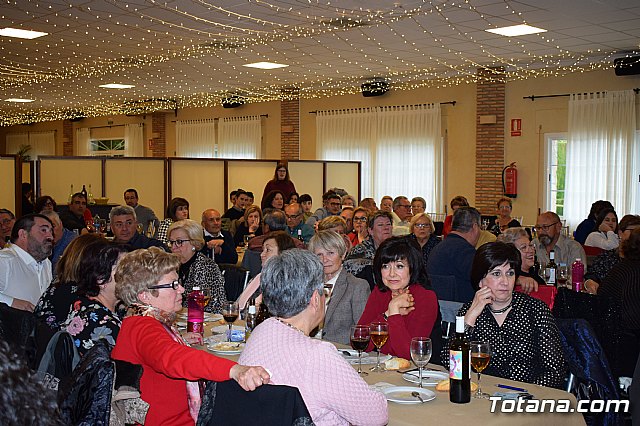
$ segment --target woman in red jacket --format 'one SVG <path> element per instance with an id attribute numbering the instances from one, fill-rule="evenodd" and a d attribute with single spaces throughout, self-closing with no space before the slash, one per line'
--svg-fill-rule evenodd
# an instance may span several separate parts
<path id="1" fill-rule="evenodd" d="M 143 372 L 140 382 L 141 398 L 150 405 L 146 418 L 146 424 L 192 425 L 196 422 L 201 402 L 201 388 L 197 380 L 202 379 L 216 381 L 235 380 L 246 390 L 250 391 L 270 380 L 269 374 L 261 367 L 247 367 L 191 347 L 184 341 L 201 342 L 201 336 L 192 334 L 183 338 L 174 326 L 176 315 L 182 308 L 182 295 L 184 291 L 177 274 L 180 263 L 178 257 L 154 247 L 133 251 L 122 258 L 115 273 L 116 295 L 129 307 L 112 353 L 112 358 L 143 366 Z"/>
<path id="2" fill-rule="evenodd" d="M 428 288 L 428 280 L 421 252 L 414 242 L 404 237 L 393 237 L 384 241 L 377 249 L 373 263 L 373 270 L 376 286 L 369 297 L 364 311 L 358 323 L 366 325 L 378 321 L 388 322 L 389 337 L 380 352 L 411 360 L 410 343 L 412 338 L 420 336 L 429 337 L 436 321 L 439 307 L 436 294 Z M 368 350 L 373 350 L 373 344 L 370 343 Z"/>

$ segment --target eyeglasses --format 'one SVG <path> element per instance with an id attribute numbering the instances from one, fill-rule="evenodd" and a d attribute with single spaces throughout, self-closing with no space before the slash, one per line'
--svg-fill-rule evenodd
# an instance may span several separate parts
<path id="1" fill-rule="evenodd" d="M 411 205 L 409 204 L 405 205 L 398 205 L 398 207 L 400 207 L 410 209 L 411 207 Z"/>
<path id="2" fill-rule="evenodd" d="M 165 284 L 160 284 L 152 286 L 146 287 L 150 290 L 157 289 L 168 289 L 170 288 L 174 290 L 177 290 L 182 284 L 181 280 L 174 280 L 173 282 Z"/>
<path id="3" fill-rule="evenodd" d="M 339 206 L 342 204 L 338 202 L 332 202 L 328 204 L 331 206 Z"/>
<path id="4" fill-rule="evenodd" d="M 535 231 L 539 231 L 541 230 L 545 232 L 546 232 L 552 227 L 561 222 L 554 222 L 554 223 L 546 225 L 535 225 L 534 229 Z"/>
<path id="5" fill-rule="evenodd" d="M 354 217 L 353 220 L 355 222 L 366 222 L 367 220 L 368 219 L 364 216 L 360 217 Z"/>
<path id="6" fill-rule="evenodd" d="M 167 243 L 169 247 L 175 246 L 180 247 L 186 242 L 190 242 L 192 240 L 188 239 L 186 240 L 178 239 L 176 240 L 168 240 Z"/>
<path id="7" fill-rule="evenodd" d="M 517 247 L 519 251 L 535 250 L 535 245 L 532 241 L 531 243 L 523 245 Z"/>
<path id="8" fill-rule="evenodd" d="M 8 225 L 9 224 L 14 220 L 12 219 L 2 219 L 4 220 L 0 221 L 0 224 L 4 225 Z"/>
<path id="9" fill-rule="evenodd" d="M 293 215 L 285 215 L 287 219 L 294 220 L 292 219 L 297 219 L 300 215 L 301 214 L 297 214 Z"/>
<path id="10" fill-rule="evenodd" d="M 431 226 L 430 224 L 426 223 L 417 223 L 419 224 L 415 224 L 414 226 L 421 229 L 430 228 Z"/>

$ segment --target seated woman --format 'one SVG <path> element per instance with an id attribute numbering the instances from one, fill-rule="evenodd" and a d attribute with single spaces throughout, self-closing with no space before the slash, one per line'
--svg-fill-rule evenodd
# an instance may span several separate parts
<path id="1" fill-rule="evenodd" d="M 51 196 L 47 195 L 42 196 L 37 198 L 34 207 L 34 212 L 36 213 L 55 212 L 57 211 L 57 205 L 55 201 Z"/>
<path id="2" fill-rule="evenodd" d="M 110 244 L 105 240 L 99 244 L 93 244 L 85 250 L 79 267 L 82 272 L 78 285 L 79 301 L 75 303 L 66 320 L 63 327 L 72 337 L 80 355 L 84 355 L 88 350 L 92 348 L 97 340 L 104 339 L 112 346 L 114 345 L 121 325 L 121 317 L 116 311 L 117 298 L 115 294 L 115 283 L 113 278 L 118 262 L 128 250 L 124 245 Z"/>
<path id="3" fill-rule="evenodd" d="M 353 229 L 348 235 L 352 248 L 363 242 L 367 238 L 368 234 L 368 230 L 367 221 L 368 211 L 362 207 L 357 207 L 354 211 L 352 222 L 353 222 Z"/>
<path id="4" fill-rule="evenodd" d="M 234 239 L 236 246 L 244 246 L 245 242 L 244 240 L 246 235 L 248 235 L 250 239 L 256 236 L 262 235 L 262 211 L 259 206 L 251 205 L 245 211 L 243 219 L 241 223 L 236 222 L 236 225 L 234 235 Z"/>
<path id="5" fill-rule="evenodd" d="M 519 227 L 522 225 L 516 220 L 511 218 L 512 206 L 512 200 L 507 197 L 503 197 L 498 200 L 497 205 L 497 209 L 498 217 L 496 218 L 494 226 L 491 228 L 491 232 L 495 234 L 495 235 L 499 235 L 503 232 L 509 228 Z"/>
<path id="6" fill-rule="evenodd" d="M 239 360 L 240 364 L 261 364 L 270 371 L 272 384 L 293 386 L 299 389 L 315 425 L 385 425 L 388 420 L 386 399 L 380 392 L 372 389 L 343 358 L 331 343 L 309 337 L 310 332 L 321 323 L 325 315 L 325 298 L 323 290 L 323 268 L 317 256 L 306 250 L 292 248 L 269 260 L 262 271 L 262 285 L 265 303 L 273 317 L 266 320 L 254 329 Z"/>
<path id="7" fill-rule="evenodd" d="M 497 240 L 506 243 L 512 244 L 519 250 L 521 257 L 521 269 L 515 284 L 521 286 L 524 292 L 528 294 L 537 291 L 539 285 L 546 285 L 545 281 L 539 274 L 535 273 L 534 267 L 535 257 L 535 246 L 531 241 L 528 234 L 524 228 L 520 227 L 508 228 L 499 236 Z"/>
<path id="8" fill-rule="evenodd" d="M 592 264 L 589 266 L 584 278 L 584 289 L 587 293 L 596 294 L 600 284 L 618 262 L 624 257 L 623 244 L 629 237 L 634 229 L 640 228 L 640 216 L 636 215 L 626 215 L 619 221 L 618 231 L 618 235 L 620 239 L 620 244 L 618 248 L 606 251 L 596 257 Z"/>
<path id="9" fill-rule="evenodd" d="M 373 268 L 376 284 L 368 300 L 364 311 L 358 323 L 366 325 L 376 321 L 388 322 L 389 338 L 381 349 L 382 353 L 390 354 L 410 360 L 410 342 L 413 337 L 430 336 L 438 315 L 439 308 L 436 294 L 428 288 L 428 280 L 421 252 L 414 242 L 400 236 L 387 239 L 379 246 L 374 259 Z M 370 343 L 368 350 L 373 350 L 373 343 Z"/>
<path id="10" fill-rule="evenodd" d="M 167 231 L 168 243 L 173 253 L 177 255 L 180 261 L 179 275 L 182 285 L 187 293 L 191 291 L 195 285 L 203 289 L 209 289 L 211 293 L 211 300 L 205 308 L 206 312 L 221 313 L 226 300 L 226 295 L 224 285 L 224 279 L 218 266 L 213 259 L 207 257 L 199 251 L 204 245 L 204 235 L 202 226 L 193 220 L 185 219 L 173 223 Z M 186 307 L 186 297 L 183 305 Z"/>
<path id="11" fill-rule="evenodd" d="M 261 207 L 263 212 L 266 214 L 266 210 L 283 210 L 284 208 L 285 197 L 282 191 L 277 190 L 273 190 L 268 193 L 265 198 L 262 199 Z"/>
<path id="12" fill-rule="evenodd" d="M 295 248 L 294 240 L 290 237 L 288 233 L 284 231 L 275 231 L 268 236 L 263 242 L 262 250 L 260 255 L 262 267 L 264 267 L 267 260 L 279 254 L 288 249 Z M 257 274 L 247 286 L 238 299 L 238 303 L 240 310 L 244 309 L 249 299 L 254 298 L 256 299 L 256 305 L 259 305 L 262 301 L 260 284 L 261 274 Z"/>
<path id="13" fill-rule="evenodd" d="M 269 375 L 262 367 L 246 367 L 229 360 L 217 357 L 205 351 L 189 347 L 174 325 L 176 315 L 182 308 L 182 295 L 185 291 L 180 283 L 177 272 L 180 262 L 177 256 L 165 252 L 159 248 L 153 247 L 149 249 L 139 249 L 124 256 L 115 272 L 116 295 L 128 308 L 112 354 L 113 359 L 143 366 L 143 372 L 140 382 L 141 398 L 150 404 L 145 423 L 151 425 L 168 424 L 193 425 L 197 419 L 201 398 L 198 379 L 221 381 L 234 379 L 246 390 L 252 390 L 264 383 L 269 383 Z"/>
<path id="14" fill-rule="evenodd" d="M 98 234 L 84 234 L 74 239 L 66 248 L 56 266 L 56 277 L 49 287 L 41 296 L 34 310 L 34 314 L 37 319 L 44 322 L 53 330 L 59 330 L 66 320 L 72 306 L 79 298 L 77 291 L 78 283 L 84 271 L 79 268 L 86 249 L 94 244 L 104 245 L 107 241 Z"/>
<path id="15" fill-rule="evenodd" d="M 332 231 L 337 233 L 341 235 L 347 245 L 347 250 L 351 249 L 351 241 L 347 235 L 347 224 L 344 218 L 335 215 L 327 217 L 316 223 L 316 231 Z"/>
<path id="16" fill-rule="evenodd" d="M 450 202 L 451 214 L 446 216 L 444 221 L 442 234 L 443 238 L 447 236 L 449 232 L 451 232 L 453 213 L 460 207 L 469 207 L 468 200 L 463 196 L 455 196 Z"/>
<path id="17" fill-rule="evenodd" d="M 428 214 L 424 213 L 417 213 L 412 218 L 409 225 L 410 233 L 409 237 L 417 242 L 421 249 L 425 267 L 431 250 L 441 241 L 434 234 L 435 228 L 432 220 Z"/>
<path id="18" fill-rule="evenodd" d="M 322 328 L 319 332 L 321 338 L 333 342 L 349 345 L 350 341 L 350 328 L 357 323 L 363 312 L 370 293 L 369 285 L 367 281 L 355 277 L 342 268 L 342 261 L 348 249 L 342 236 L 332 231 L 320 231 L 311 238 L 308 249 L 319 257 L 323 266 L 326 302 L 326 314 Z"/>
<path id="19" fill-rule="evenodd" d="M 596 216 L 596 225 L 595 230 L 588 235 L 585 241 L 584 245 L 588 247 L 596 247 L 605 250 L 609 250 L 617 248 L 620 242 L 617 232 L 618 232 L 618 219 L 614 209 L 605 208 L 600 210 Z"/>
<path id="20" fill-rule="evenodd" d="M 166 211 L 166 218 L 162 221 L 160 223 L 156 232 L 155 238 L 161 241 L 162 243 L 167 244 L 167 231 L 172 223 L 176 221 L 187 219 L 189 218 L 189 203 L 185 198 L 177 197 L 171 200 L 168 205 Z"/>
<path id="21" fill-rule="evenodd" d="M 551 387 L 560 387 L 564 382 L 566 374 L 566 367 L 558 329 L 550 310 L 544 303 L 525 294 L 512 291 L 521 267 L 520 254 L 514 245 L 501 242 L 493 242 L 484 245 L 477 250 L 472 266 L 471 281 L 476 291 L 473 301 L 466 303 L 458 312 L 465 317 L 465 333 L 471 341 L 489 341 L 492 345 L 493 353 L 490 364 L 484 372 L 499 377 Z M 447 355 L 442 358 L 448 367 L 448 349 L 445 344 Z"/>

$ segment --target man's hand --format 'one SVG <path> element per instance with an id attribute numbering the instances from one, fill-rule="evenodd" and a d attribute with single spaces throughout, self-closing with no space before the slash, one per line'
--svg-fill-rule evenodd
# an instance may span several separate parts
<path id="1" fill-rule="evenodd" d="M 533 278 L 529 277 L 522 277 L 522 276 L 517 279 L 517 284 L 521 286 L 524 293 L 528 294 L 532 292 L 538 291 L 538 284 Z"/>
<path id="2" fill-rule="evenodd" d="M 33 312 L 35 307 L 31 302 L 25 300 L 17 299 L 18 298 L 14 299 L 11 305 L 13 308 L 26 311 Z"/>

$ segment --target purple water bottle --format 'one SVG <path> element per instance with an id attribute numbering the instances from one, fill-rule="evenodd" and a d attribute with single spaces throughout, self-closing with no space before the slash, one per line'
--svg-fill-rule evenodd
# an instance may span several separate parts
<path id="1" fill-rule="evenodd" d="M 187 326 L 187 331 L 203 334 L 204 330 L 203 328 L 204 316 L 204 307 L 203 300 L 204 296 L 199 286 L 194 286 L 192 291 L 189 294 L 187 300 L 188 311 Z"/>
<path id="2" fill-rule="evenodd" d="M 584 278 L 584 265 L 580 259 L 581 258 L 576 258 L 572 265 L 572 283 L 574 291 L 579 292 L 582 290 Z"/>

